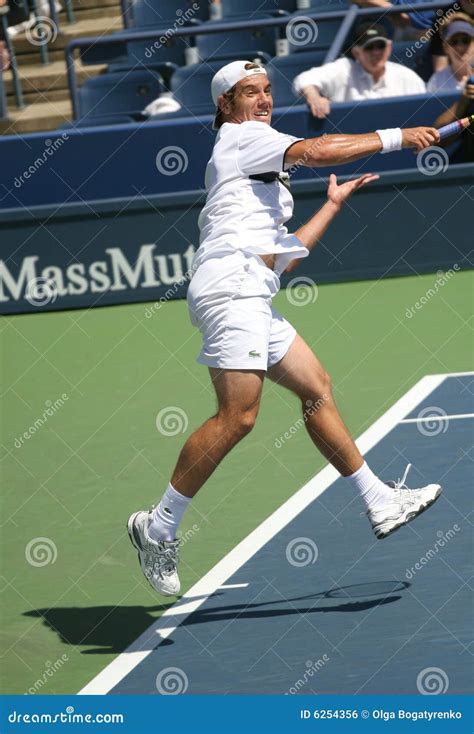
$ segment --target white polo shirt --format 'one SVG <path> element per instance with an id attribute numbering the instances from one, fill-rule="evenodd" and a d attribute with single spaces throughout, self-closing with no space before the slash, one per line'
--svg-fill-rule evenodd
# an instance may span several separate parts
<path id="1" fill-rule="evenodd" d="M 440 93 L 456 91 L 462 91 L 464 88 L 464 82 L 457 79 L 454 74 L 451 67 L 447 65 L 447 67 L 433 74 L 430 78 L 427 85 L 427 89 L 429 93 L 441 92 Z"/>
<path id="2" fill-rule="evenodd" d="M 251 179 L 250 175 L 283 172 L 285 151 L 300 138 L 278 132 L 265 122 L 247 121 L 242 123 L 224 123 L 219 130 L 211 157 L 206 168 L 205 185 L 208 193 L 206 203 L 199 216 L 200 244 L 193 261 L 194 269 L 210 258 L 222 256 L 240 250 L 256 255 L 275 254 L 275 272 L 279 275 L 292 259 L 305 257 L 310 253 L 295 235 L 289 234 L 285 224 L 293 215 L 293 198 L 287 188 L 277 180 L 267 183 Z"/>
<path id="3" fill-rule="evenodd" d="M 300 74 L 294 79 L 293 87 L 296 94 L 301 94 L 304 88 L 311 85 L 316 86 L 321 94 L 333 102 L 344 102 L 358 100 L 421 94 L 427 93 L 424 81 L 412 70 L 400 64 L 388 61 L 386 63 L 385 74 L 375 83 L 372 75 L 367 73 L 358 61 L 347 58 L 342 58 L 319 67 L 314 67 Z"/>

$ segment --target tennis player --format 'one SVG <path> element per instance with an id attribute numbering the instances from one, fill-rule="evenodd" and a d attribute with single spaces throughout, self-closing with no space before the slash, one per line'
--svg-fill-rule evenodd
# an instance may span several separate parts
<path id="1" fill-rule="evenodd" d="M 332 135 L 311 139 L 301 139 L 272 130 L 272 91 L 265 69 L 254 62 L 235 61 L 218 70 L 212 81 L 212 96 L 217 108 L 214 126 L 219 130 L 206 173 L 207 200 L 199 219 L 201 238 L 193 265 L 194 272 L 187 295 L 191 321 L 202 333 L 203 345 L 198 361 L 208 367 L 218 400 L 218 411 L 187 439 L 162 499 L 153 510 L 133 512 L 128 522 L 128 531 L 143 572 L 154 589 L 165 596 L 179 593 L 177 529 L 188 504 L 229 451 L 252 430 L 257 416 L 265 376 L 294 393 L 301 402 L 306 428 L 315 446 L 362 497 L 375 534 L 382 539 L 417 516 L 437 499 L 442 489 L 436 484 L 409 490 L 404 484 L 410 465 L 401 481 L 385 483 L 371 471 L 355 444 L 336 407 L 328 374 L 306 343 L 285 318 L 272 307 L 272 299 L 280 287 L 279 275 L 293 269 L 315 246 L 351 194 L 379 178 L 369 173 L 338 186 L 335 174 L 330 175 L 326 203 L 292 235 L 284 225 L 293 214 L 293 200 L 281 172 L 298 165 L 317 167 L 341 164 L 380 152 L 411 148 L 418 151 L 440 140 L 435 128 L 391 129 L 356 135 Z"/>

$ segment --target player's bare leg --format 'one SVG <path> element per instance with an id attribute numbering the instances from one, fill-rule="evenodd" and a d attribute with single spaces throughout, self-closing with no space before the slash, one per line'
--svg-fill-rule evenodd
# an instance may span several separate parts
<path id="1" fill-rule="evenodd" d="M 180 453 L 176 467 L 171 478 L 171 484 L 179 492 L 187 497 L 193 497 L 202 486 L 229 451 L 250 432 L 254 425 L 259 409 L 265 372 L 226 370 L 209 368 L 211 378 L 216 392 L 219 410 L 189 437 Z"/>
<path id="2" fill-rule="evenodd" d="M 210 368 L 211 379 L 217 395 L 218 411 L 190 436 L 181 452 L 170 482 L 158 506 L 151 512 L 141 510 L 132 514 L 128 522 L 128 530 L 131 541 L 137 551 L 141 568 L 148 581 L 157 592 L 169 596 L 179 594 L 180 584 L 177 568 L 178 564 L 179 541 L 176 536 L 178 526 L 191 499 L 206 481 L 228 452 L 252 430 L 258 413 L 265 372 L 223 370 Z"/>
<path id="3" fill-rule="evenodd" d="M 268 378 L 295 393 L 301 399 L 306 428 L 312 440 L 319 450 L 338 471 L 343 476 L 349 476 L 361 467 L 364 461 L 339 413 L 333 396 L 330 377 L 305 341 L 298 334 L 283 359 L 268 371 Z"/>
<path id="4" fill-rule="evenodd" d="M 268 378 L 297 394 L 301 401 L 306 428 L 313 442 L 334 467 L 359 491 L 368 508 L 367 514 L 377 537 L 383 538 L 416 517 L 434 502 L 441 495 L 441 487 L 434 483 L 418 489 L 408 489 L 404 483 L 410 466 L 409 464 L 402 479 L 397 482 L 383 483 L 370 469 L 361 455 L 339 413 L 332 394 L 330 378 L 315 355 L 301 337 L 297 335 L 284 358 L 268 371 Z"/>

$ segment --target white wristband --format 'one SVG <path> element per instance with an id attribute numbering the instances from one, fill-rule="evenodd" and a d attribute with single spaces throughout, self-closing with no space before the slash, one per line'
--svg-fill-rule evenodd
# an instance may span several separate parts
<path id="1" fill-rule="evenodd" d="M 388 153 L 400 150 L 402 149 L 402 130 L 399 128 L 388 129 L 376 130 L 376 132 L 379 136 L 381 140 L 382 144 L 382 149 L 381 153 Z"/>

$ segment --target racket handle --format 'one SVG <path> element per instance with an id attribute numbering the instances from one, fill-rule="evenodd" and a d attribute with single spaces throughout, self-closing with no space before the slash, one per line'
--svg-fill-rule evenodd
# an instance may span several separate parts
<path id="1" fill-rule="evenodd" d="M 469 115 L 471 116 L 453 122 L 442 127 L 438 130 L 441 140 L 451 136 L 452 135 L 458 133 L 467 128 L 474 123 L 474 115 Z"/>

